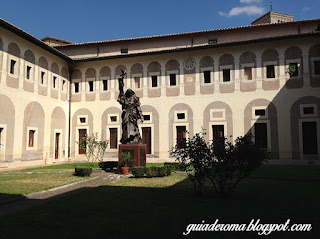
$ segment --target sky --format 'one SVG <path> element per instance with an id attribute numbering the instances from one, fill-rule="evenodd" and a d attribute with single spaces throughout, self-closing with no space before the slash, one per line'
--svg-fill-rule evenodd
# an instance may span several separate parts
<path id="1" fill-rule="evenodd" d="M 63 0 L 49 1 L 45 0 L 1 0 L 0 14 L 1 18 L 20 28 L 39 39 L 50 36 L 78 43 L 83 42 L 108 40 L 178 33 L 224 28 L 250 25 L 252 21 L 270 11 L 270 0 L 145 0 Z M 294 15 L 294 20 L 299 20 L 320 18 L 320 0 L 273 0 L 273 11 Z"/>

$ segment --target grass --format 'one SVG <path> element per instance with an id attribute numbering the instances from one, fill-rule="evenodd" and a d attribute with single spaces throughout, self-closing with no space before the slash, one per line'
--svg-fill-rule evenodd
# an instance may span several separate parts
<path id="1" fill-rule="evenodd" d="M 39 171 L 43 172 L 58 171 L 73 171 L 76 166 L 81 166 L 79 165 L 91 167 L 94 169 L 98 169 L 99 168 L 98 163 L 90 164 L 92 163 L 69 163 L 71 164 L 67 164 L 53 165 L 40 167 L 34 168 L 30 168 L 17 171 L 14 172 L 32 172 Z"/>
<path id="2" fill-rule="evenodd" d="M 23 174 L 18 175 L 0 175 L 0 201 L 36 192 L 68 184 L 82 180 L 86 178 L 73 176 L 72 174 L 27 174 L 29 175 Z"/>
<path id="3" fill-rule="evenodd" d="M 205 197 L 198 197 L 194 195 L 193 186 L 185 175 L 175 174 L 169 177 L 145 179 L 128 178 L 83 192 L 79 192 L 15 214 L 0 218 L 1 232 L 2 238 L 58 238 L 181 238 L 260 238 L 256 232 L 243 232 L 239 233 L 223 232 L 212 232 L 208 233 L 194 232 L 186 237 L 182 235 L 188 224 L 205 222 L 212 223 L 217 219 L 222 223 L 248 223 L 253 219 L 260 219 L 262 223 L 284 223 L 288 218 L 293 223 L 312 223 L 313 228 L 312 232 L 304 232 L 296 233 L 290 232 L 274 233 L 263 238 L 319 238 L 320 218 L 319 200 L 320 196 L 320 180 L 299 182 L 304 176 L 315 179 L 320 177 L 319 168 L 303 167 L 265 166 L 256 172 L 255 177 L 269 177 L 265 180 L 249 179 L 243 182 L 231 198 L 220 198 L 207 188 L 207 193 Z M 295 180 L 294 174 L 298 175 L 296 180 L 285 181 L 281 180 L 290 176 Z M 289 168 L 296 173 L 288 173 Z"/>

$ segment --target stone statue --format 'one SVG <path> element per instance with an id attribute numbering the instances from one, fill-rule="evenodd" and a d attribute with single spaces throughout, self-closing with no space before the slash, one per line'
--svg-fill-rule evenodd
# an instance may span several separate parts
<path id="1" fill-rule="evenodd" d="M 119 91 L 118 101 L 122 106 L 122 112 L 121 116 L 122 120 L 122 136 L 120 142 L 123 144 L 136 144 L 143 143 L 139 132 L 138 124 L 138 120 L 142 120 L 140 121 L 143 122 L 143 117 L 140 105 L 139 97 L 136 96 L 133 90 L 129 89 L 124 93 L 123 89 L 124 87 L 124 77 L 127 73 L 122 70 L 121 78 L 118 79 L 119 83 Z"/>

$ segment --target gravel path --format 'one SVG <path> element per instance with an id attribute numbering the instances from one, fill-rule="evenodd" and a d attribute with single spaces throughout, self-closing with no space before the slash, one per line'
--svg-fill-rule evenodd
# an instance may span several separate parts
<path id="1" fill-rule="evenodd" d="M 8 202 L 2 203 L 0 205 L 0 217 L 10 214 L 38 205 L 45 203 L 50 200 L 54 200 L 62 197 L 69 194 L 89 189 L 89 188 L 98 187 L 107 183 L 115 181 L 125 177 L 132 176 L 127 174 L 126 176 L 104 171 L 93 171 L 93 172 L 89 180 L 85 180 L 81 182 L 77 182 L 59 187 L 27 195 L 19 199 Z"/>

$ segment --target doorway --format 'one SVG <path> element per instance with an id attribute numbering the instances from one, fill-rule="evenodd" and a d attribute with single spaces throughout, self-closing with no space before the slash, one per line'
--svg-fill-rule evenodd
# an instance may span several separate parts
<path id="1" fill-rule="evenodd" d="M 186 146 L 186 126 L 176 126 L 177 138 L 176 136 L 177 142 L 177 146 L 178 148 L 182 148 Z"/>
<path id="2" fill-rule="evenodd" d="M 79 143 L 83 137 L 85 137 L 86 134 L 87 136 L 87 129 L 79 129 Z M 86 150 L 85 149 L 81 149 L 79 146 L 79 154 L 85 154 Z"/>
<path id="3" fill-rule="evenodd" d="M 146 143 L 146 154 L 151 154 L 151 127 L 142 127 L 142 140 L 145 145 Z"/>
<path id="4" fill-rule="evenodd" d="M 59 157 L 59 145 L 60 137 L 60 133 L 56 133 L 55 138 L 55 159 L 58 159 Z"/>
<path id="5" fill-rule="evenodd" d="M 110 133 L 110 149 L 117 149 L 118 143 L 118 129 L 116 128 L 111 128 L 109 129 Z"/>
<path id="6" fill-rule="evenodd" d="M 255 123 L 254 125 L 255 139 L 255 143 L 260 147 L 264 148 L 268 148 L 267 128 L 267 123 Z"/>
<path id="7" fill-rule="evenodd" d="M 306 155 L 314 155 L 318 154 L 317 132 L 317 126 L 316 122 L 302 122 L 302 131 L 303 149 L 303 154 Z"/>

